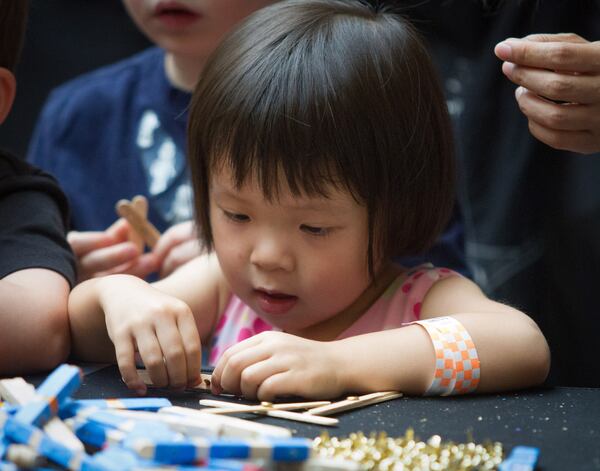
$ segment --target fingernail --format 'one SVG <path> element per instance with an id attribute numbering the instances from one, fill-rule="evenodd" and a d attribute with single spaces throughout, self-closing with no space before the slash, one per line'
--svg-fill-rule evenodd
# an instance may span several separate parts
<path id="1" fill-rule="evenodd" d="M 509 42 L 505 41 L 502 42 L 498 44 L 497 44 L 494 50 L 495 54 L 501 59 L 506 60 L 510 60 L 511 58 L 512 52 L 512 48 Z"/>
<path id="2" fill-rule="evenodd" d="M 513 72 L 515 67 L 515 64 L 511 62 L 504 62 L 502 66 L 502 72 L 506 75 L 510 76 Z"/>
<path id="3" fill-rule="evenodd" d="M 519 86 L 520 87 L 517 87 L 515 91 L 515 95 L 517 99 L 522 95 L 525 90 L 523 87 Z"/>

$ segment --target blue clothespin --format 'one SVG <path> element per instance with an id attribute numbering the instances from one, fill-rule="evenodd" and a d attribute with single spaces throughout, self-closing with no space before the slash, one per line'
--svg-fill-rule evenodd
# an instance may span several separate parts
<path id="1" fill-rule="evenodd" d="M 155 412 L 164 407 L 172 406 L 172 404 L 167 398 L 157 398 L 146 397 L 142 398 L 125 398 L 103 399 L 68 400 L 60 407 L 59 414 L 62 419 L 71 417 L 77 414 L 80 410 L 88 408 L 105 409 L 114 409 L 137 410 Z"/>
<path id="2" fill-rule="evenodd" d="M 535 469 L 540 452 L 539 448 L 524 446 L 517 446 L 512 449 L 507 459 L 502 462 L 499 467 L 499 471 L 532 471 Z"/>
<path id="3" fill-rule="evenodd" d="M 214 459 L 262 459 L 279 462 L 295 462 L 307 460 L 311 456 L 312 444 L 310 440 L 302 438 L 251 440 L 241 440 L 225 439 L 211 440 L 199 438 L 174 441 L 154 440 L 144 437 L 140 437 L 125 441 L 124 445 L 134 450 L 143 458 L 167 464 L 192 464 Z"/>
<path id="4" fill-rule="evenodd" d="M 71 394 L 75 392 L 81 384 L 82 378 L 81 370 L 77 367 L 71 365 L 63 364 L 54 370 L 36 390 L 36 394 L 40 399 L 20 407 L 15 414 L 15 418 L 20 422 L 33 425 L 43 425 L 52 417 L 58 414 L 59 406 L 67 400 Z"/>
<path id="5" fill-rule="evenodd" d="M 119 443 L 124 440 L 126 434 L 119 430 L 107 427 L 97 423 L 88 421 L 74 421 L 73 426 L 73 430 L 76 436 L 86 445 L 98 448 L 102 448 L 108 445 Z"/>
<path id="6" fill-rule="evenodd" d="M 8 418 L 4 426 L 4 434 L 12 441 L 30 446 L 39 454 L 60 465 L 71 470 L 79 470 L 82 464 L 88 461 L 91 458 L 86 453 L 80 452 L 75 452 L 48 437 L 41 429 L 26 423 L 20 422 L 15 416 Z"/>

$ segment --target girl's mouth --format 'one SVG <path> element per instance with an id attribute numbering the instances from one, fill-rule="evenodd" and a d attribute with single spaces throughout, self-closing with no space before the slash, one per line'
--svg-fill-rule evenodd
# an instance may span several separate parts
<path id="1" fill-rule="evenodd" d="M 282 315 L 286 313 L 295 306 L 298 300 L 297 296 L 287 294 L 278 292 L 261 289 L 256 289 L 254 292 L 257 298 L 257 303 L 260 309 L 267 314 L 278 315 Z"/>

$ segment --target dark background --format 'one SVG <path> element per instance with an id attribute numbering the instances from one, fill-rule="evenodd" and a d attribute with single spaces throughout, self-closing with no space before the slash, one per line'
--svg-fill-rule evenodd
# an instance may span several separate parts
<path id="1" fill-rule="evenodd" d="M 29 22 L 21 61 L 17 71 L 17 95 L 13 109 L 7 120 L 0 127 L 0 146 L 22 157 L 26 154 L 28 142 L 38 115 L 51 89 L 76 76 L 106 64 L 115 62 L 149 46 L 149 41 L 139 32 L 128 16 L 120 0 L 30 0 Z"/>

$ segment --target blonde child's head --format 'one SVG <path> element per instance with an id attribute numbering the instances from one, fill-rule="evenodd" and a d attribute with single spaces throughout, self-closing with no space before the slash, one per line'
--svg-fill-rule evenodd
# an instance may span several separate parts
<path id="1" fill-rule="evenodd" d="M 421 252 L 430 246 L 446 223 L 454 200 L 454 165 L 451 129 L 443 95 L 429 57 L 420 39 L 408 22 L 391 12 L 377 10 L 357 1 L 298 0 L 281 2 L 254 14 L 218 48 L 204 72 L 195 92 L 190 112 L 189 137 L 189 155 L 195 189 L 197 215 L 203 240 L 210 247 L 213 241 L 209 217 L 208 195 L 213 172 L 224 164 L 232 169 L 239 185 L 252 176 L 256 177 L 267 199 L 276 196 L 278 189 L 278 177 L 282 175 L 294 194 L 325 195 L 332 186 L 345 190 L 366 207 L 369 216 L 370 254 L 375 246 L 382 257 L 388 258 Z"/>

